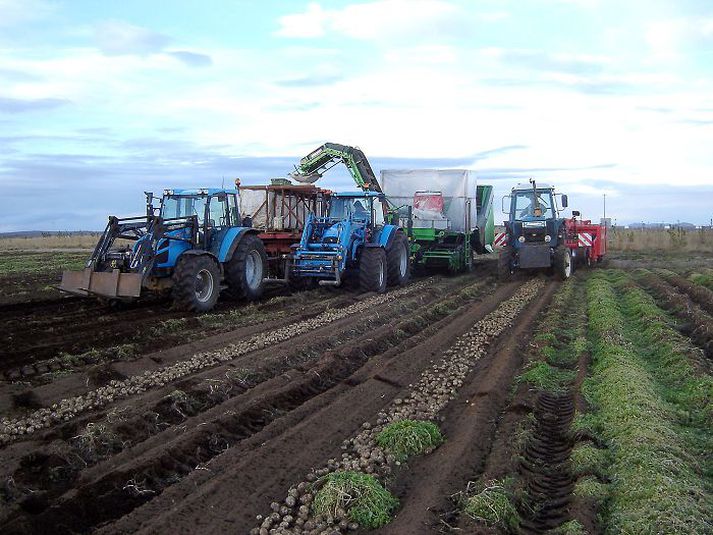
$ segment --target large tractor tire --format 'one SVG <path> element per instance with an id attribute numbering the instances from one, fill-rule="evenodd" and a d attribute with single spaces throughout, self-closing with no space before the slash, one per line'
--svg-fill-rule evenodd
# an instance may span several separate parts
<path id="1" fill-rule="evenodd" d="M 499 252 L 498 261 L 498 279 L 502 282 L 507 282 L 511 280 L 512 276 L 511 264 L 512 256 L 512 251 L 511 247 L 505 247 Z"/>
<path id="2" fill-rule="evenodd" d="M 215 260 L 207 255 L 198 256 L 190 255 L 184 255 L 179 260 L 174 271 L 172 295 L 174 303 L 179 309 L 196 312 L 205 312 L 211 310 L 216 304 L 220 291 L 220 270 Z"/>
<path id="3" fill-rule="evenodd" d="M 387 284 L 390 286 L 403 286 L 408 282 L 410 275 L 410 257 L 408 239 L 403 232 L 398 231 L 386 251 L 387 269 Z"/>
<path id="4" fill-rule="evenodd" d="M 362 251 L 359 266 L 359 283 L 361 288 L 365 291 L 371 291 L 379 293 L 385 293 L 387 286 L 387 258 L 384 249 L 380 248 L 368 248 L 364 247 Z"/>
<path id="5" fill-rule="evenodd" d="M 255 235 L 248 235 L 243 237 L 234 252 L 231 259 L 225 264 L 226 280 L 232 297 L 252 301 L 259 299 L 264 291 L 264 279 L 267 274 L 267 257 L 263 242 Z"/>
<path id="6" fill-rule="evenodd" d="M 570 248 L 559 246 L 555 249 L 554 258 L 554 265 L 553 265 L 556 276 L 561 280 L 566 280 L 572 275 L 574 268 L 574 264 L 572 260 Z"/>

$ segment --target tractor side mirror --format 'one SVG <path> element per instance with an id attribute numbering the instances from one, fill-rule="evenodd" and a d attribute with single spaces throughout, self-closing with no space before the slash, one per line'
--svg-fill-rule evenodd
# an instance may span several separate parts
<path id="1" fill-rule="evenodd" d="M 574 217 L 578 217 L 582 214 L 579 211 L 575 210 L 572 211 L 572 216 Z"/>
<path id="2" fill-rule="evenodd" d="M 509 214 L 509 205 L 511 197 L 511 195 L 505 195 L 502 199 L 502 212 L 505 214 Z M 508 199 L 508 209 L 505 208 L 506 199 Z"/>
<path id="3" fill-rule="evenodd" d="M 567 208 L 568 206 L 568 198 L 566 194 L 563 194 L 562 197 L 561 202 L 562 200 L 562 208 Z"/>

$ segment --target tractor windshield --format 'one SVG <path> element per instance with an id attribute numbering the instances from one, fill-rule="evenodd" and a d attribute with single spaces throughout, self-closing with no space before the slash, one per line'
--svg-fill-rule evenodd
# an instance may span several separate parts
<path id="1" fill-rule="evenodd" d="M 551 219 L 555 219 L 553 200 L 549 191 L 538 191 L 536 197 L 533 191 L 522 191 L 513 194 L 512 201 L 512 208 L 515 220 L 532 221 Z"/>
<path id="2" fill-rule="evenodd" d="M 368 199 L 363 197 L 333 197 L 330 203 L 329 217 L 333 219 L 343 219 L 350 218 L 369 222 L 371 218 L 371 207 Z"/>
<path id="3" fill-rule="evenodd" d="M 193 216 L 197 216 L 200 225 L 204 219 L 207 196 L 175 196 L 164 196 L 163 201 L 161 214 L 164 219 L 183 218 Z"/>

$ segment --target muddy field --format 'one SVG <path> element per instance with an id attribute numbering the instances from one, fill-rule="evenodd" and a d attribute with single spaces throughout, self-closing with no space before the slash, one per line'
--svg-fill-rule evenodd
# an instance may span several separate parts
<path id="1" fill-rule="evenodd" d="M 278 288 L 256 305 L 226 301 L 210 314 L 190 315 L 172 310 L 167 300 L 155 299 L 118 307 L 58 295 L 53 289 L 62 268 L 82 266 L 82 253 L 7 253 L 0 260 L 0 374 L 0 523 L 3 533 L 363 533 L 370 524 L 376 533 L 711 533 L 713 465 L 712 459 L 713 262 L 709 259 L 634 255 L 612 259 L 606 267 L 579 271 L 565 284 L 543 275 L 498 284 L 493 260 L 481 261 L 473 273 L 456 277 L 428 276 L 382 295 L 327 289 L 294 293 Z M 402 455 L 384 439 L 401 422 L 430 422 L 433 442 Z M 354 482 L 363 481 L 382 492 L 363 514 Z M 351 487 L 334 487 L 341 474 Z"/>

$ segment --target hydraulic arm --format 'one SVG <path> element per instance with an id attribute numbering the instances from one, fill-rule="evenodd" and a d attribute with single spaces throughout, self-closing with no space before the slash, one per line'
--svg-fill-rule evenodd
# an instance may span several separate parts
<path id="1" fill-rule="evenodd" d="M 342 162 L 346 166 L 358 187 L 365 191 L 382 192 L 380 185 L 364 153 L 359 148 L 328 142 L 318 148 L 300 160 L 299 164 L 289 176 L 299 182 L 312 183 L 319 179 L 326 171 Z"/>

